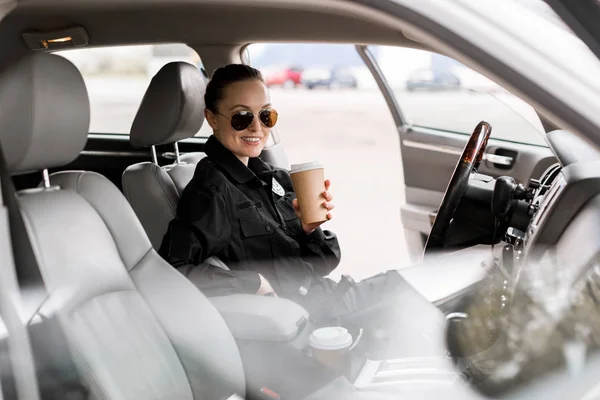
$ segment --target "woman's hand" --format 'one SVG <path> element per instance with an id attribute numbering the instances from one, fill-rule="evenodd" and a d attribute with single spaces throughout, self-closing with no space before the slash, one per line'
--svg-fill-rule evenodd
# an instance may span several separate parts
<path id="1" fill-rule="evenodd" d="M 294 199 L 292 203 L 293 205 L 296 216 L 300 219 L 302 226 L 303 231 L 307 234 L 310 234 L 316 230 L 319 226 L 325 222 L 325 221 L 315 223 L 307 224 L 303 222 L 301 213 L 299 208 L 297 199 Z M 325 201 L 321 205 L 328 210 L 327 215 L 326 213 L 327 220 L 331 220 L 333 215 L 329 212 L 334 209 L 334 204 L 332 203 L 333 197 L 329 192 L 330 182 L 329 180 L 325 180 L 325 191 L 321 194 Z"/>
<path id="2" fill-rule="evenodd" d="M 274 290 L 266 278 L 265 278 L 260 274 L 259 273 L 260 281 L 260 286 L 256 294 L 259 295 L 263 296 L 268 295 L 273 295 L 274 297 L 278 297 Z"/>

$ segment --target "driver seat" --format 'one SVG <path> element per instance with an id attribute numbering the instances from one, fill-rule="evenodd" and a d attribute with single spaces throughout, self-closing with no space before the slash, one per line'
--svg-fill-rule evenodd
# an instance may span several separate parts
<path id="1" fill-rule="evenodd" d="M 83 171 L 69 171 L 52 174 L 43 187 L 20 192 L 18 199 L 28 235 L 49 295 L 39 310 L 40 316 L 55 314 L 63 328 L 75 362 L 94 399 L 227 399 L 236 394 L 242 398 L 246 396 L 245 373 L 237 345 L 225 321 L 205 296 L 157 254 L 128 202 L 116 186 L 100 174 Z M 84 81 L 76 67 L 61 56 L 34 52 L 8 68 L 0 76 L 0 141 L 5 152 L 8 171 L 14 174 L 64 166 L 76 158 L 85 145 L 90 119 L 90 106 Z M 364 394 L 336 381 L 308 397 L 312 399 L 338 398 L 364 398 Z"/>
<path id="2" fill-rule="evenodd" d="M 201 128 L 205 119 L 204 114 L 205 107 L 204 98 L 207 83 L 205 78 L 195 66 L 185 62 L 171 62 L 162 67 L 153 78 L 143 98 L 131 128 L 130 141 L 134 147 L 152 147 L 154 153 L 154 146 L 172 143 L 177 146 L 177 141 L 194 136 Z M 170 221 L 175 218 L 180 197 L 183 191 L 193 177 L 197 163 L 205 157 L 204 153 L 185 153 L 171 165 L 159 166 L 156 160 L 131 165 L 123 172 L 122 179 L 123 192 L 143 226 L 155 250 L 159 250 Z M 228 270 L 228 266 L 216 257 L 210 257 L 205 263 Z"/>
<path id="3" fill-rule="evenodd" d="M 205 78 L 197 68 L 185 62 L 171 62 L 162 67 L 153 78 L 145 93 L 131 128 L 130 143 L 135 147 L 153 147 L 165 144 L 176 144 L 180 140 L 192 137 L 200 130 L 204 121 L 204 95 L 206 87 Z M 122 175 L 123 191 L 145 229 L 155 249 L 159 249 L 169 222 L 174 218 L 181 193 L 193 176 L 197 162 L 205 156 L 202 152 L 183 155 L 186 159 L 178 158 L 174 164 L 161 167 L 156 160 L 134 164 L 128 167 Z"/>

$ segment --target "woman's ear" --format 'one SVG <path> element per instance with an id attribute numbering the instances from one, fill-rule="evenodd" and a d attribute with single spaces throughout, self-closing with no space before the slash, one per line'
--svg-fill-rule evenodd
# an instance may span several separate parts
<path id="1" fill-rule="evenodd" d="M 204 114 L 206 119 L 213 131 L 215 131 L 217 130 L 217 126 L 216 115 L 211 111 L 207 109 L 205 109 Z"/>

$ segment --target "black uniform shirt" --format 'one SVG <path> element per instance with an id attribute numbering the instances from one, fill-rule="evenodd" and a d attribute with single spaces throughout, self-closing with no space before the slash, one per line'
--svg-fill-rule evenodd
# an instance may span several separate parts
<path id="1" fill-rule="evenodd" d="M 256 293 L 260 285 L 259 272 L 267 279 L 279 295 L 293 299 L 310 287 L 312 281 L 328 274 L 338 266 L 340 259 L 340 250 L 336 236 L 332 233 L 319 228 L 309 235 L 304 232 L 292 206 L 292 201 L 295 197 L 290 176 L 286 170 L 273 168 L 258 158 L 251 158 L 247 167 L 212 135 L 204 146 L 207 157 L 198 162 L 193 179 L 184 190 L 178 206 L 176 218 L 170 222 L 159 252 L 168 261 L 186 275 L 195 274 L 194 281 L 207 295 L 220 295 L 234 293 Z M 232 271 L 201 263 L 211 256 L 218 256 Z"/>

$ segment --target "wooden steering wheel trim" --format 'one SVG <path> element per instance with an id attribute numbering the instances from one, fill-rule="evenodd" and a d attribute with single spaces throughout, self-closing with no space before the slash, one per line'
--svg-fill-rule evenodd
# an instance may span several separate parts
<path id="1" fill-rule="evenodd" d="M 445 235 L 455 211 L 458 205 L 468 188 L 469 178 L 472 172 L 477 170 L 483 158 L 485 151 L 492 129 L 491 125 L 484 121 L 477 125 L 465 147 L 449 183 L 438 211 L 425 247 L 425 253 L 438 249 L 443 247 Z"/>

